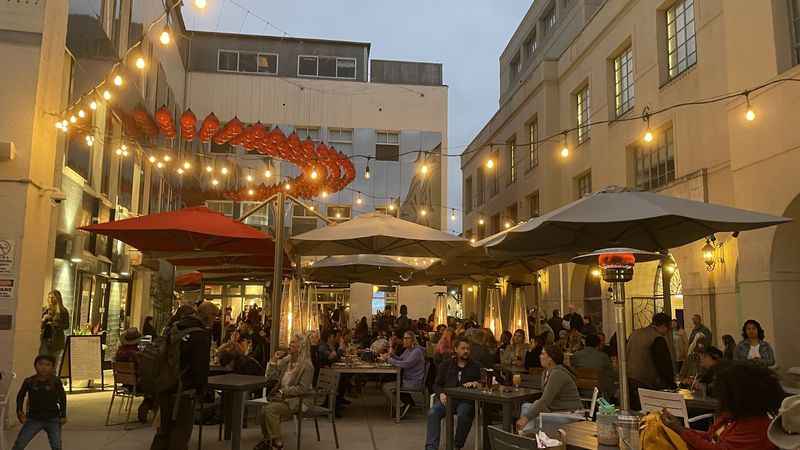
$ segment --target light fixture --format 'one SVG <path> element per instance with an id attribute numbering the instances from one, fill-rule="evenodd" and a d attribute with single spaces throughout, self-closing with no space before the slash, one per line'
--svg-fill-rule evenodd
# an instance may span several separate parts
<path id="1" fill-rule="evenodd" d="M 645 132 L 643 136 L 643 140 L 646 144 L 652 142 L 654 137 L 652 131 L 651 132 L 650 119 L 649 106 L 646 106 L 644 109 L 642 114 L 643 120 L 646 124 Z"/>
<path id="2" fill-rule="evenodd" d="M 203 9 L 205 8 L 207 4 L 207 0 L 195 0 L 194 2 L 195 6 L 199 9 Z"/>
<path id="3" fill-rule="evenodd" d="M 645 132 L 643 138 L 643 140 L 647 143 L 649 143 L 653 141 L 653 135 L 652 131 L 648 128 Z"/>
<path id="4" fill-rule="evenodd" d="M 165 45 L 165 46 L 170 44 L 171 38 L 168 24 L 165 24 L 163 29 L 160 35 L 160 40 L 161 44 Z"/>
<path id="5" fill-rule="evenodd" d="M 451 290 L 450 293 L 450 294 L 454 296 L 456 295 L 456 291 L 455 290 Z"/>
<path id="6" fill-rule="evenodd" d="M 427 210 L 426 208 L 422 208 L 420 211 L 421 216 L 424 217 L 427 215 Z"/>
<path id="7" fill-rule="evenodd" d="M 568 157 L 570 152 L 567 143 L 567 134 L 565 131 L 563 134 L 563 139 L 562 148 L 560 152 L 560 154 L 562 158 L 566 158 Z"/>
<path id="8" fill-rule="evenodd" d="M 90 109 L 92 110 L 96 110 L 97 108 L 97 102 L 93 100 L 92 100 L 89 105 Z"/>
<path id="9" fill-rule="evenodd" d="M 78 111 L 78 117 L 83 118 L 86 116 L 85 110 L 81 109 Z"/>
<path id="10" fill-rule="evenodd" d="M 475 238 L 470 238 L 470 243 L 473 244 L 477 241 L 476 240 Z"/>
<path id="11" fill-rule="evenodd" d="M 316 180 L 318 177 L 318 173 L 315 167 L 312 167 L 312 169 L 310 173 L 310 177 L 312 180 Z"/>
<path id="12" fill-rule="evenodd" d="M 325 190 L 324 189 L 321 193 L 322 198 L 327 198 L 328 196 L 328 192 Z"/>
<path id="13" fill-rule="evenodd" d="M 599 278 L 601 275 L 601 271 L 600 269 L 595 267 L 591 269 L 591 275 L 596 278 Z"/>
<path id="14" fill-rule="evenodd" d="M 151 155 L 148 159 L 149 162 L 151 163 L 155 163 L 156 161 L 156 157 Z"/>
<path id="15" fill-rule="evenodd" d="M 356 204 L 361 205 L 363 202 L 359 192 L 356 197 Z"/>
<path id="16" fill-rule="evenodd" d="M 289 191 L 291 188 L 291 184 L 288 182 L 287 181 L 284 185 L 284 189 L 287 191 Z"/>
<path id="17" fill-rule="evenodd" d="M 473 288 L 474 287 L 470 286 L 468 288 L 467 286 L 467 291 L 469 292 L 473 292 Z M 473 239 L 474 241 L 474 238 Z"/>
<path id="18" fill-rule="evenodd" d="M 211 185 L 217 186 L 219 183 L 220 182 L 216 179 L 212 179 L 211 183 L 213 184 Z"/>
<path id="19" fill-rule="evenodd" d="M 484 225 L 485 221 L 483 218 L 479 218 L 478 223 L 480 226 Z"/>
<path id="20" fill-rule="evenodd" d="M 186 170 L 192 169 L 191 168 L 191 163 L 189 161 L 185 161 L 183 164 L 183 168 Z"/>
<path id="21" fill-rule="evenodd" d="M 308 207 L 309 210 L 314 211 L 315 209 L 314 205 L 312 205 Z"/>
<path id="22" fill-rule="evenodd" d="M 127 157 L 129 153 L 126 149 L 123 148 L 122 151 L 122 155 L 123 157 Z"/>
<path id="23" fill-rule="evenodd" d="M 145 68 L 146 66 L 145 60 L 142 56 L 138 56 L 135 62 L 135 66 L 140 70 Z"/>
<path id="24" fill-rule="evenodd" d="M 336 219 L 341 219 L 341 213 L 337 211 L 335 214 Z"/>
<path id="25" fill-rule="evenodd" d="M 57 121 L 55 124 L 55 127 L 58 129 L 62 129 L 62 125 L 61 121 Z"/>
<path id="26" fill-rule="evenodd" d="M 712 242 L 712 238 L 707 238 L 705 244 L 702 248 L 702 253 L 705 264 L 708 271 L 713 271 L 715 264 L 715 257 L 714 259 L 715 248 Z"/>
<path id="27" fill-rule="evenodd" d="M 456 221 L 456 213 L 454 209 L 451 212 L 451 221 Z"/>
<path id="28" fill-rule="evenodd" d="M 427 163 L 422 163 L 422 165 L 420 167 L 420 173 L 423 175 L 427 175 L 427 174 L 429 170 Z"/>
<path id="29" fill-rule="evenodd" d="M 164 167 L 164 165 L 161 161 L 157 162 L 156 166 L 159 170 L 160 169 Z"/>
<path id="30" fill-rule="evenodd" d="M 120 147 L 123 151 L 126 150 L 127 150 L 127 145 L 123 143 L 123 145 L 122 143 Z"/>
<path id="31" fill-rule="evenodd" d="M 747 92 L 746 94 L 745 92 L 746 101 L 746 105 L 747 109 L 746 110 L 745 117 L 747 121 L 751 121 L 755 120 L 756 116 L 755 112 L 752 110 L 749 98 L 749 92 Z"/>
<path id="32" fill-rule="evenodd" d="M 227 175 L 229 171 L 227 167 L 222 167 L 221 170 L 221 174 L 223 175 Z"/>
<path id="33" fill-rule="evenodd" d="M 178 168 L 176 171 L 179 175 L 183 175 L 184 171 L 182 168 Z"/>
<path id="34" fill-rule="evenodd" d="M 388 208 L 389 211 L 393 211 L 395 210 L 395 206 L 394 203 L 389 203 Z"/>
<path id="35" fill-rule="evenodd" d="M 366 179 L 370 179 L 371 176 L 370 171 L 369 163 L 367 163 L 364 174 L 364 178 Z"/>
<path id="36" fill-rule="evenodd" d="M 252 196 L 253 194 L 254 196 L 254 191 L 253 189 L 249 189 L 248 191 L 248 195 Z"/>
<path id="37" fill-rule="evenodd" d="M 115 155 L 121 156 L 122 154 L 122 150 L 121 148 L 117 148 L 115 152 L 117 154 Z"/>
<path id="38" fill-rule="evenodd" d="M 70 123 L 74 123 L 73 124 L 77 122 L 77 119 L 75 115 L 71 115 L 69 119 Z"/>
<path id="39" fill-rule="evenodd" d="M 253 180 L 253 176 L 249 174 L 246 176 L 246 180 L 249 182 L 252 182 Z"/>
<path id="40" fill-rule="evenodd" d="M 507 229 L 511 227 L 511 223 L 507 221 L 504 223 L 504 227 Z"/>
<path id="41" fill-rule="evenodd" d="M 111 100 L 112 96 L 109 90 L 104 90 L 102 96 L 103 94 L 103 98 L 107 101 Z"/>
<path id="42" fill-rule="evenodd" d="M 271 178 L 272 176 L 272 171 L 270 169 L 266 169 L 264 173 L 265 178 Z"/>
<path id="43" fill-rule="evenodd" d="M 163 160 L 166 162 L 170 162 L 172 158 L 170 155 L 166 154 L 163 156 Z"/>
<path id="44" fill-rule="evenodd" d="M 489 158 L 486 162 L 486 168 L 490 169 L 494 168 L 494 160 L 491 158 Z"/>
<path id="45" fill-rule="evenodd" d="M 113 82 L 115 86 L 121 86 L 123 83 L 123 79 L 120 75 L 116 75 L 113 79 Z"/>

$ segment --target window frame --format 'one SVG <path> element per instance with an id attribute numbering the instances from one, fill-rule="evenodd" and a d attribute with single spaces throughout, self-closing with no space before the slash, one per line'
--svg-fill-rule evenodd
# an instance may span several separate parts
<path id="1" fill-rule="evenodd" d="M 299 54 L 297 57 L 297 76 L 305 78 L 333 79 L 350 80 L 358 80 L 358 62 L 357 58 L 322 55 L 311 55 Z M 320 57 L 325 58 L 333 58 L 335 62 L 336 73 L 335 76 L 323 76 L 319 75 L 319 61 Z M 300 74 L 300 62 L 301 58 L 314 58 L 316 62 L 316 68 L 315 75 Z M 349 77 L 339 76 L 339 61 L 342 60 L 352 61 L 354 64 L 354 77 Z"/>
<path id="2" fill-rule="evenodd" d="M 633 147 L 633 183 L 635 187 L 648 191 L 659 189 L 672 183 L 677 179 L 677 168 L 675 162 L 675 145 L 674 128 L 671 123 L 654 131 L 654 141 L 648 144 L 638 144 Z M 638 178 L 645 168 L 648 175 L 645 180 Z M 662 165 L 662 155 L 663 159 L 664 173 L 659 172 Z M 644 168 L 645 157 L 649 164 Z"/>
<path id="3" fill-rule="evenodd" d="M 529 32 L 528 36 L 523 45 L 524 49 L 524 55 L 529 59 L 527 60 L 532 60 L 538 48 L 537 31 L 538 27 L 534 26 L 532 30 Z"/>
<path id="4" fill-rule="evenodd" d="M 473 178 L 471 174 L 464 179 L 463 190 L 463 202 L 465 213 L 467 214 L 471 212 L 473 207 L 472 203 L 474 202 L 473 195 Z"/>
<path id="5" fill-rule="evenodd" d="M 541 211 L 540 194 L 538 189 L 526 196 L 526 200 L 528 208 L 528 215 L 529 219 L 541 216 Z M 534 198 L 536 207 L 535 212 L 533 209 L 533 202 Z"/>
<path id="6" fill-rule="evenodd" d="M 242 50 L 222 49 L 218 49 L 217 54 L 217 72 L 230 73 L 237 73 L 258 75 L 273 76 L 278 75 L 280 60 L 280 55 L 277 53 Z M 269 56 L 271 55 L 276 57 L 275 72 L 264 72 L 258 71 L 259 66 L 258 63 L 259 56 Z M 236 54 L 236 70 L 220 69 L 220 56 L 222 52 Z M 241 54 L 243 53 L 251 55 L 256 55 L 256 71 L 254 72 L 240 70 L 241 62 Z"/>
<path id="7" fill-rule="evenodd" d="M 677 0 L 664 10 L 664 15 L 666 27 L 666 59 L 667 79 L 672 80 L 689 70 L 697 64 L 697 54 L 696 17 L 694 9 L 695 0 Z M 685 17 L 686 11 L 691 11 L 691 37 L 686 33 L 689 29 L 689 25 Z M 678 30 L 677 25 L 679 20 L 679 16 L 683 16 L 683 27 Z M 690 54 L 688 51 L 689 43 L 694 42 L 694 51 Z M 682 30 L 685 36 L 683 42 L 677 42 Z M 679 55 L 682 47 L 685 53 L 684 58 L 681 59 Z M 673 20 L 669 20 L 671 12 L 673 15 Z M 675 60 L 674 65 L 672 59 L 674 54 Z M 692 55 L 695 58 L 689 63 Z M 674 50 L 670 50 L 674 42 Z"/>
<path id="8" fill-rule="evenodd" d="M 397 131 L 383 130 L 375 130 L 375 148 L 374 153 L 376 157 L 376 161 L 389 161 L 396 162 L 400 161 L 400 145 L 401 133 Z M 378 153 L 379 147 L 388 151 L 390 147 L 396 150 L 397 159 L 378 158 Z M 392 142 L 388 139 L 381 141 L 381 135 L 387 136 L 396 136 L 396 142 Z"/>
<path id="9" fill-rule="evenodd" d="M 612 90 L 614 97 L 614 114 L 615 118 L 621 117 L 634 108 L 635 104 L 635 94 L 634 63 L 632 49 L 632 45 L 628 45 L 613 57 L 612 62 L 613 83 Z"/>
<path id="10" fill-rule="evenodd" d="M 592 182 L 592 173 L 591 169 L 590 169 L 581 173 L 575 177 L 575 182 L 577 199 L 581 199 L 585 195 L 593 193 Z M 584 188 L 588 187 L 588 190 L 584 189 Z M 587 179 L 588 181 L 588 186 L 587 183 Z"/>
<path id="11" fill-rule="evenodd" d="M 582 144 L 590 139 L 591 131 L 590 124 L 590 85 L 587 83 L 577 90 L 574 95 L 576 110 L 576 133 L 578 145 Z"/>
<path id="12" fill-rule="evenodd" d="M 555 28 L 558 22 L 557 13 L 557 9 L 554 1 L 545 11 L 542 15 L 540 20 L 542 24 L 543 34 L 545 36 L 549 36 L 550 34 Z"/>
<path id="13" fill-rule="evenodd" d="M 510 185 L 517 181 L 518 175 L 517 167 L 516 163 L 517 155 L 517 150 L 516 135 L 514 135 L 506 141 L 506 147 L 509 163 L 509 169 L 508 174 L 507 185 Z"/>
<path id="14" fill-rule="evenodd" d="M 526 124 L 528 139 L 528 162 L 529 160 L 528 171 L 529 171 L 539 166 L 539 151 L 538 138 L 539 134 L 538 127 L 538 118 L 534 118 Z"/>

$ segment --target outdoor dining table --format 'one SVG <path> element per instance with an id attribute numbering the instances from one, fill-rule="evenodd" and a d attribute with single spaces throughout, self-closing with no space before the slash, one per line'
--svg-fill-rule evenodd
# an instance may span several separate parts
<path id="1" fill-rule="evenodd" d="M 208 388 L 222 391 L 223 397 L 223 404 L 226 410 L 225 429 L 225 436 L 226 440 L 230 436 L 232 450 L 240 450 L 241 438 L 241 433 L 243 426 L 245 397 L 252 391 L 265 387 L 268 383 L 268 379 L 263 376 L 257 376 L 234 374 L 225 374 L 208 377 Z"/>
<path id="2" fill-rule="evenodd" d="M 720 402 L 715 398 L 711 396 L 698 394 L 688 389 L 680 389 L 676 391 L 682 395 L 685 401 L 688 410 L 692 410 L 709 412 L 713 412 L 717 410 Z"/>
<path id="3" fill-rule="evenodd" d="M 342 374 L 362 374 L 366 375 L 375 374 L 394 374 L 396 378 L 397 386 L 401 387 L 401 369 L 392 365 L 385 363 L 350 362 L 344 363 L 335 363 L 330 367 L 335 371 Z M 396 396 L 395 401 L 396 409 L 395 422 L 399 424 L 401 412 L 400 389 L 398 388 L 395 393 Z"/>
<path id="4" fill-rule="evenodd" d="M 461 400 L 474 401 L 476 405 L 476 411 L 480 426 L 480 432 L 487 438 L 488 434 L 482 432 L 488 425 L 483 409 L 485 404 L 497 404 L 502 406 L 503 429 L 509 432 L 513 432 L 513 414 L 523 402 L 532 402 L 541 396 L 542 391 L 537 389 L 523 388 L 518 389 L 502 386 L 495 386 L 489 389 L 479 388 L 472 389 L 463 387 L 445 388 L 444 392 L 447 396 L 445 420 L 446 440 L 446 450 L 453 450 L 454 446 L 453 438 L 454 426 L 452 400 Z M 486 438 L 484 438 L 484 448 L 490 448 Z"/>

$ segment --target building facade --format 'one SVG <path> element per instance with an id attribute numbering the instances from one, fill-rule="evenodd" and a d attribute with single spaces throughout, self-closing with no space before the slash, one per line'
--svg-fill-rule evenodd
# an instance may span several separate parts
<path id="1" fill-rule="evenodd" d="M 462 157 L 465 236 L 480 238 L 502 230 L 506 226 L 544 213 L 609 185 L 622 186 L 798 218 L 800 184 L 790 173 L 800 160 L 796 144 L 800 136 L 788 122 L 800 93 L 793 83 L 776 83 L 747 96 L 739 95 L 722 102 L 671 109 L 642 121 L 643 112 L 744 91 L 778 79 L 798 77 L 798 37 L 794 31 L 800 17 L 796 2 L 777 0 L 761 2 L 670 0 L 553 0 L 534 2 L 500 57 L 500 94 L 498 111 L 477 135 Z M 670 250 L 678 266 L 671 280 L 673 314 L 691 327 L 690 315 L 700 314 L 712 328 L 717 345 L 725 333 L 740 341 L 743 321 L 754 318 L 761 323 L 775 348 L 781 368 L 800 364 L 800 349 L 791 318 L 798 314 L 800 256 L 795 239 L 800 231 L 795 222 L 738 236 L 716 235 L 712 266 L 704 262 L 701 242 Z M 571 305 L 602 322 L 607 333 L 613 331 L 613 316 L 605 288 L 586 268 L 568 264 L 543 271 L 536 286 L 546 312 Z M 626 292 L 632 298 L 627 315 L 634 327 L 645 325 L 660 306 L 663 285 L 658 262 L 640 265 Z M 654 138 L 648 143 L 643 138 L 648 127 Z M 489 158 L 495 168 L 486 168 Z"/>

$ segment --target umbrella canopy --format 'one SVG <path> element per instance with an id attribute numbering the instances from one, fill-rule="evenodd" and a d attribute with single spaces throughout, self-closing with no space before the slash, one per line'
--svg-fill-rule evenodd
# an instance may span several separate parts
<path id="1" fill-rule="evenodd" d="M 353 283 L 358 282 L 376 284 L 394 284 L 409 277 L 411 273 L 415 270 L 414 266 L 402 262 L 395 258 L 382 255 L 340 255 L 325 258 L 314 263 L 307 271 L 307 276 L 309 280 L 328 283 Z"/>
<path id="2" fill-rule="evenodd" d="M 493 237 L 493 241 L 485 244 L 491 254 L 514 254 L 545 255 L 564 252 L 576 254 L 601 248 L 618 247 L 629 247 L 650 251 L 659 251 L 681 246 L 718 232 L 738 232 L 776 225 L 790 221 L 786 218 L 718 205 L 645 192 L 632 191 L 617 187 L 609 187 L 536 218 L 529 220 Z"/>
<path id="3" fill-rule="evenodd" d="M 185 269 L 195 269 L 203 271 L 225 270 L 232 269 L 241 269 L 243 270 L 252 269 L 271 272 L 274 267 L 274 253 L 268 254 L 237 255 L 231 256 L 212 256 L 188 258 L 167 258 L 168 262 L 178 267 Z M 289 258 L 284 255 L 283 262 L 283 269 L 286 271 L 291 269 L 291 262 Z"/>
<path id="4" fill-rule="evenodd" d="M 295 236 L 291 241 L 293 253 L 305 256 L 351 255 L 366 254 L 439 258 L 447 256 L 467 242 L 464 238 L 381 213 L 367 213 L 343 223 L 330 225 Z"/>
<path id="5" fill-rule="evenodd" d="M 192 207 L 169 212 L 159 213 L 128 219 L 103 223 L 82 227 L 83 230 L 108 236 L 126 243 L 142 252 L 150 253 L 154 256 L 186 254 L 259 254 L 268 255 L 274 253 L 274 242 L 270 235 L 261 231 L 203 207 Z"/>
<path id="6" fill-rule="evenodd" d="M 202 283 L 203 275 L 199 272 L 193 271 L 177 276 L 175 279 L 175 288 L 184 288 L 186 289 L 195 287 L 199 288 Z"/>

